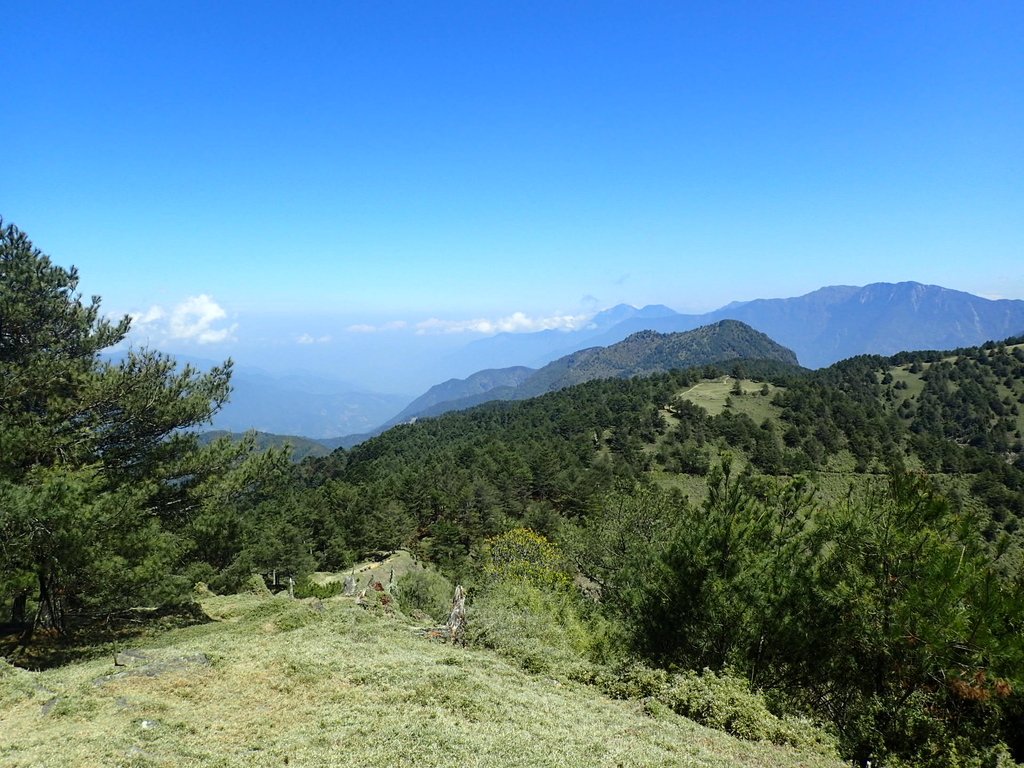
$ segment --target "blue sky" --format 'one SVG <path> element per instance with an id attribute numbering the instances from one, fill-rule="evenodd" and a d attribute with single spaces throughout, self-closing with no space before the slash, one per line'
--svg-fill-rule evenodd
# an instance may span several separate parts
<path id="1" fill-rule="evenodd" d="M 663 303 L 681 311 L 709 310 L 733 300 L 799 295 L 824 285 L 913 279 L 989 296 L 1024 298 L 1024 5 L 1018 2 L 924 3 L 387 3 L 51 3 L 6 2 L 0 54 L 5 116 L 0 122 L 0 215 L 21 228 L 57 262 L 80 267 L 83 291 L 102 295 L 107 310 L 138 313 L 140 326 L 172 346 L 224 350 L 292 345 L 355 355 L 355 336 L 450 335 L 565 326 L 617 302 Z"/>

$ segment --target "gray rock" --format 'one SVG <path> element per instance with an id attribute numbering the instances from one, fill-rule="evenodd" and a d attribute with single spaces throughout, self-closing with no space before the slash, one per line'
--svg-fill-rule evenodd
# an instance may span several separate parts
<path id="1" fill-rule="evenodd" d="M 60 703 L 61 699 L 55 696 L 43 704 L 41 708 L 41 712 L 43 715 L 47 715 Z"/>
<path id="2" fill-rule="evenodd" d="M 188 654 L 157 659 L 137 651 L 119 653 L 114 662 L 123 670 L 93 680 L 94 686 L 101 686 L 129 676 L 138 676 L 154 678 L 168 673 L 192 671 L 197 668 L 210 667 L 211 663 L 209 657 L 202 653 Z"/>
<path id="3" fill-rule="evenodd" d="M 129 649 L 120 652 L 115 655 L 114 662 L 115 666 L 135 667 L 148 662 L 151 660 L 150 656 L 138 649 Z"/>

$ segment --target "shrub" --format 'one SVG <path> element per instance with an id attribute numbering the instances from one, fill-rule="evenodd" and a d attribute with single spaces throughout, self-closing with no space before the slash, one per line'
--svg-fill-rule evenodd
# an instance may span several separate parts
<path id="1" fill-rule="evenodd" d="M 41 690 L 32 673 L 9 664 L 6 660 L 0 658 L 0 705 L 7 706 L 23 699 L 31 697 L 36 692 Z"/>
<path id="2" fill-rule="evenodd" d="M 305 598 L 312 597 L 320 599 L 325 599 L 343 594 L 344 590 L 344 583 L 341 581 L 332 581 L 325 584 L 319 584 L 309 579 L 296 583 L 294 587 L 294 594 L 296 598 Z"/>
<path id="3" fill-rule="evenodd" d="M 437 571 L 429 570 L 412 570 L 400 578 L 396 586 L 397 598 L 403 613 L 410 614 L 414 611 L 421 611 L 437 623 L 445 620 L 451 609 L 454 587 L 450 581 Z"/>
<path id="4" fill-rule="evenodd" d="M 540 534 L 525 528 L 516 528 L 486 541 L 484 547 L 484 574 L 490 580 L 495 582 L 508 581 L 526 581 L 539 588 L 559 590 L 569 588 L 572 582 L 566 566 L 566 559 L 559 548 Z"/>
<path id="5" fill-rule="evenodd" d="M 618 699 L 642 699 L 652 697 L 664 697 L 669 685 L 669 674 L 663 670 L 652 668 L 638 662 L 628 662 L 598 676 L 596 683 L 605 694 Z"/>
<path id="6" fill-rule="evenodd" d="M 467 625 L 467 638 L 470 642 L 491 648 L 515 660 L 527 671 L 548 674 L 558 677 L 572 677 L 580 674 L 579 666 L 586 666 L 591 637 L 576 605 L 577 598 L 571 593 L 541 589 L 529 582 L 501 581 L 490 586 L 473 602 Z"/>
<path id="7" fill-rule="evenodd" d="M 592 680 L 603 692 L 614 698 L 643 700 L 645 708 L 652 716 L 665 716 L 666 709 L 711 728 L 724 731 L 744 740 L 763 741 L 809 749 L 828 755 L 837 755 L 836 739 L 811 721 L 794 717 L 780 717 L 771 712 L 761 694 L 750 690 L 746 680 L 728 672 L 716 673 L 706 669 L 700 674 L 690 671 L 672 674 L 637 662 L 630 662 L 599 672 Z"/>
<path id="8" fill-rule="evenodd" d="M 258 574 L 254 573 L 246 580 L 240 592 L 249 593 L 256 595 L 269 597 L 272 594 L 266 584 L 262 576 Z"/>
<path id="9" fill-rule="evenodd" d="M 672 675 L 662 700 L 677 713 L 709 727 L 724 731 L 745 740 L 764 741 L 814 749 L 832 754 L 837 753 L 836 741 L 810 721 L 792 717 L 780 718 L 769 710 L 761 694 L 752 691 L 746 681 L 728 671 L 718 673 L 705 669 L 701 674 L 689 671 Z"/>

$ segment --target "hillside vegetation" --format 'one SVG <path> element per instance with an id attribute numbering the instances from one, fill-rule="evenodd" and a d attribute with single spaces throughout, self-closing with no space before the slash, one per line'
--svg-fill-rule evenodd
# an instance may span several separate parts
<path id="1" fill-rule="evenodd" d="M 260 451 L 271 449 L 288 449 L 293 460 L 298 461 L 308 457 L 321 457 L 329 454 L 331 450 L 319 442 L 305 437 L 286 435 L 278 435 L 261 432 L 255 432 L 252 437 L 256 449 Z M 206 445 L 225 438 L 235 442 L 241 442 L 246 439 L 246 433 L 234 433 L 221 430 L 211 430 L 200 434 L 200 444 Z"/>
<path id="2" fill-rule="evenodd" d="M 840 765 L 837 759 L 806 751 L 740 740 L 665 711 L 652 716 L 639 701 L 609 699 L 591 686 L 532 675 L 490 652 L 447 645 L 419 637 L 402 615 L 378 615 L 355 606 L 349 599 L 292 601 L 285 598 L 247 594 L 203 599 L 203 608 L 218 621 L 139 637 L 104 656 L 36 674 L 0 665 L 0 763 L 6 766 L 282 766 L 573 766 L 750 766 L 779 768 Z M 115 652 L 136 657 L 120 668 L 111 664 Z"/>
<path id="3" fill-rule="evenodd" d="M 635 764 L 680 762 L 663 741 L 684 715 L 748 739 L 806 746 L 835 744 L 844 759 L 894 766 L 989 766 L 1024 757 L 1024 571 L 1022 564 L 1024 489 L 1020 411 L 1024 393 L 1024 352 L 1019 338 L 967 349 L 854 358 L 811 373 L 785 357 L 733 359 L 633 378 L 600 378 L 526 400 L 493 403 L 395 428 L 352 449 L 293 464 L 284 450 L 258 451 L 253 437 L 200 444 L 195 432 L 226 401 L 231 364 L 202 374 L 153 351 L 132 350 L 116 365 L 98 356 L 128 333 L 130 318 L 114 323 L 77 295 L 77 273 L 55 266 L 14 227 L 0 228 L 0 599 L 9 610 L 2 653 L 25 667 L 50 666 L 38 679 L 71 692 L 41 694 L 32 674 L 4 667 L 4 692 L 20 721 L 3 731 L 14 756 L 34 765 L 57 761 L 57 743 L 32 740 L 46 729 L 67 749 L 118 750 L 124 761 L 145 764 L 149 738 L 187 764 L 282 758 L 299 734 L 317 749 L 340 748 L 329 734 L 359 723 L 369 716 L 439 762 L 434 727 L 455 735 L 457 753 L 512 763 L 519 757 L 589 762 L 581 754 L 604 742 L 608 762 L 634 760 L 580 722 L 620 736 L 612 722 L 602 694 L 642 704 L 648 716 L 624 732 L 655 739 Z M 445 686 L 395 662 L 387 676 L 352 677 L 338 688 L 320 681 L 345 679 L 346 657 L 287 655 L 303 635 L 330 649 L 344 626 L 359 627 L 361 614 L 312 610 L 303 603 L 268 599 L 239 614 L 230 599 L 204 605 L 223 622 L 151 638 L 176 652 L 160 663 L 185 671 L 143 701 L 146 715 L 110 725 L 111 738 L 85 720 L 130 713 L 136 674 L 89 687 L 102 662 L 92 659 L 96 631 L 194 612 L 192 586 L 201 581 L 217 592 L 265 591 L 264 578 L 327 599 L 344 584 L 316 572 L 343 573 L 363 558 L 401 549 L 433 568 L 407 567 L 395 593 L 373 587 L 362 599 L 367 609 L 388 613 L 403 598 L 411 616 L 442 615 L 456 581 L 469 589 L 468 654 L 488 649 L 529 676 L 528 691 L 559 689 L 526 727 L 515 695 L 479 680 L 484 699 L 452 682 L 477 741 L 426 701 L 449 701 Z M 373 691 L 389 688 L 400 673 L 414 682 L 385 702 L 410 702 L 436 718 L 385 721 Z M 514 753 L 507 732 L 533 737 L 564 703 L 578 736 L 554 726 L 556 738 Z M 615 350 L 624 365 L 663 364 L 653 335 Z M 314 732 L 312 708 L 289 694 L 309 687 L 310 701 L 345 707 Z M 389 630 L 377 622 L 358 662 L 373 665 Z M 177 648 L 216 635 L 228 646 L 201 659 Z M 219 711 L 227 722 L 223 756 L 196 736 L 216 736 Z M 703 334 L 727 333 L 774 345 L 745 326 L 726 324 Z M 179 711 L 176 692 L 211 719 L 197 723 Z M 269 676 L 252 644 L 280 653 Z M 230 714 L 230 687 L 238 686 L 245 714 Z M 735 761 L 724 742 L 714 742 L 715 760 Z M 578 684 L 588 686 L 581 700 L 557 698 Z M 252 751 L 251 732 L 278 751 Z M 508 723 L 489 729 L 502 713 L 497 701 L 511 707 Z M 396 638 L 411 662 L 432 663 Z M 127 709 L 103 696 L 121 686 Z M 256 679 L 261 698 L 242 685 Z"/>

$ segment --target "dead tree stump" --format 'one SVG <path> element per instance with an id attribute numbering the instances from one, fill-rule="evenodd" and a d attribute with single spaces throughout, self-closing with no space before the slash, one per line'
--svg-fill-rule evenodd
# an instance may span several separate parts
<path id="1" fill-rule="evenodd" d="M 451 612 L 445 628 L 448 638 L 454 643 L 463 643 L 465 634 L 466 623 L 465 608 L 466 592 L 462 586 L 458 585 L 455 590 Z"/>

